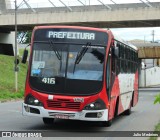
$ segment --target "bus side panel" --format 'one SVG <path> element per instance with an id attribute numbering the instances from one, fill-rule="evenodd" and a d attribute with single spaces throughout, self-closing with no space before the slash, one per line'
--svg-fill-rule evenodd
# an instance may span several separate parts
<path id="1" fill-rule="evenodd" d="M 134 88 L 133 98 L 133 102 L 132 106 L 135 106 L 138 102 L 138 70 L 135 74 Z"/>
<path id="2" fill-rule="evenodd" d="M 113 119 L 115 116 L 121 114 L 123 111 L 124 113 L 124 110 L 122 104 L 122 103 L 119 97 L 114 97 L 116 98 L 112 98 L 110 102 L 109 114 L 108 118 L 109 116 L 109 120 Z M 116 108 L 117 106 L 117 110 Z"/>
<path id="3" fill-rule="evenodd" d="M 120 92 L 119 89 L 119 85 L 118 76 L 117 76 L 114 81 L 111 92 L 110 106 L 109 111 L 109 117 L 108 115 L 109 119 L 110 121 L 113 117 L 114 119 L 116 109 L 116 105 L 118 97 Z"/>
<path id="4" fill-rule="evenodd" d="M 113 117 L 114 119 L 114 111 L 116 104 L 116 97 L 115 96 L 111 98 L 110 103 L 109 112 L 109 116 L 108 117 L 110 121 Z"/>
<path id="5" fill-rule="evenodd" d="M 124 107 L 123 109 L 122 103 L 120 99 L 120 95 L 117 99 L 117 103 L 118 109 L 117 115 L 122 114 L 120 113 L 124 112 Z"/>

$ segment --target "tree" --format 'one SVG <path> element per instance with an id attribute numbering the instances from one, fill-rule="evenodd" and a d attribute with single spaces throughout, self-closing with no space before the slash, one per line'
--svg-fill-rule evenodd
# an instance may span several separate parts
<path id="1" fill-rule="evenodd" d="M 17 39 L 18 43 L 27 44 L 29 44 L 31 40 L 31 36 L 32 32 L 30 31 L 25 31 L 27 32 L 22 31 L 20 32 L 18 32 Z"/>

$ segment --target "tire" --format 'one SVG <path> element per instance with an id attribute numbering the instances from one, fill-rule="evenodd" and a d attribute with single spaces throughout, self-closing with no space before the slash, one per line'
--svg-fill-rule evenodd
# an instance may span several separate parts
<path id="1" fill-rule="evenodd" d="M 131 113 L 131 107 L 125 111 L 124 114 L 126 115 L 130 115 Z"/>
<path id="2" fill-rule="evenodd" d="M 106 127 L 110 127 L 112 124 L 112 120 L 108 120 L 110 121 L 106 121 L 102 122 L 102 126 Z"/>
<path id="3" fill-rule="evenodd" d="M 133 93 L 132 97 L 132 101 L 131 99 L 129 110 L 128 108 L 125 112 L 124 110 L 124 115 L 130 115 L 131 113 L 131 109 L 133 102 L 134 98 L 133 100 L 134 95 Z"/>
<path id="4" fill-rule="evenodd" d="M 52 125 L 54 122 L 54 118 L 43 118 L 43 120 L 44 124 L 48 125 Z"/>
<path id="5" fill-rule="evenodd" d="M 115 110 L 114 117 L 117 117 L 118 115 L 118 108 L 119 102 L 119 98 L 117 98 Z"/>
<path id="6" fill-rule="evenodd" d="M 135 106 L 134 105 L 134 93 L 133 91 L 132 96 L 131 107 Z"/>

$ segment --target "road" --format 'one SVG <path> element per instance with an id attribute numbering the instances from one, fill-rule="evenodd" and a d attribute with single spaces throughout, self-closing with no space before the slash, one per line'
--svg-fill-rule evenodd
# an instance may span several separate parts
<path id="1" fill-rule="evenodd" d="M 82 136 L 86 137 L 87 136 L 94 137 L 92 132 L 116 131 L 152 131 L 154 130 L 154 126 L 160 121 L 160 104 L 156 104 L 156 105 L 153 104 L 154 100 L 154 96 L 160 92 L 160 91 L 153 91 L 153 89 L 149 90 L 141 90 L 139 93 L 139 101 L 137 105 L 133 108 L 132 107 L 132 112 L 130 116 L 121 115 L 114 119 L 111 127 L 103 127 L 98 123 L 87 122 L 68 120 L 56 120 L 54 124 L 55 125 L 49 126 L 44 125 L 41 118 L 33 117 L 22 116 L 21 105 L 23 101 L 12 102 L 0 103 L 0 131 L 23 131 L 30 130 L 28 131 L 40 130 L 44 131 L 49 130 L 57 136 L 76 136 L 77 132 L 74 131 L 79 131 L 85 130 L 87 132 L 79 132 L 77 136 Z M 102 140 L 115 139 L 112 137 L 108 138 L 104 137 L 103 136 Z M 141 138 L 131 138 L 134 139 L 143 139 L 145 140 L 149 138 L 143 137 Z M 91 140 L 96 139 L 98 138 L 92 138 L 93 139 Z M 121 139 L 125 139 L 123 138 L 118 138 Z"/>

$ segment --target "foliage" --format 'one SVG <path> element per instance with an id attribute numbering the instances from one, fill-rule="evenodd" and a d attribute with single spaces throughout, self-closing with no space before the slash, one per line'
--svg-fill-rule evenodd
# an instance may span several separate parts
<path id="1" fill-rule="evenodd" d="M 159 103 L 160 105 L 160 94 L 159 94 L 155 96 L 155 99 L 154 104 Z"/>
<path id="2" fill-rule="evenodd" d="M 155 130 L 153 131 L 160 132 L 160 122 L 155 126 Z M 150 137 L 149 140 L 158 140 L 158 137 Z"/>
<path id="3" fill-rule="evenodd" d="M 32 32 L 31 31 L 27 33 L 27 38 L 25 43 L 29 44 L 31 41 Z"/>
<path id="4" fill-rule="evenodd" d="M 30 31 L 25 31 L 27 32 L 22 31 L 20 32 L 18 32 L 18 38 L 17 36 L 18 40 L 17 39 L 18 43 L 27 44 L 29 44 L 31 40 L 31 38 L 32 32 Z"/>
<path id="5" fill-rule="evenodd" d="M 14 57 L 12 56 L 0 55 L 0 101 L 11 99 L 13 99 L 22 98 L 24 93 L 24 89 L 26 76 L 27 70 L 27 65 L 25 64 L 19 64 L 19 69 L 20 69 L 18 73 L 18 92 L 15 92 L 15 82 L 14 65 Z"/>

